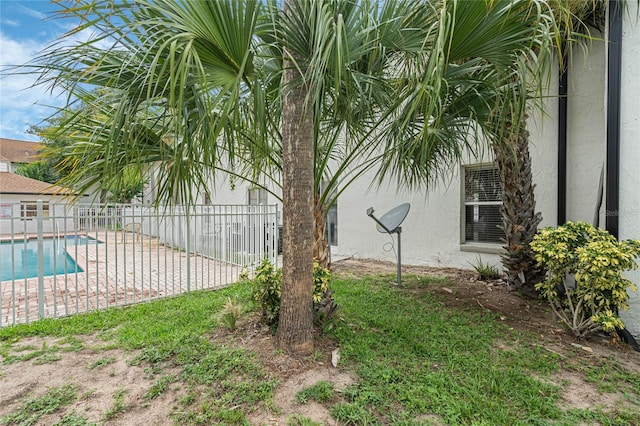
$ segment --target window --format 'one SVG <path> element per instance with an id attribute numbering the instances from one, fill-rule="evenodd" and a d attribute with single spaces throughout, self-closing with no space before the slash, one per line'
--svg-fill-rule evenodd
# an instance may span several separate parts
<path id="1" fill-rule="evenodd" d="M 248 205 L 262 205 L 267 204 L 267 191 L 262 188 L 250 188 L 248 191 Z"/>
<path id="2" fill-rule="evenodd" d="M 502 204 L 501 197 L 501 189 L 497 167 L 493 164 L 488 165 L 470 166 L 464 168 L 463 192 L 464 196 L 464 229 L 463 242 L 468 243 L 476 242 L 485 243 L 501 243 L 504 233 L 500 228 L 502 222 L 500 210 Z"/>
<path id="3" fill-rule="evenodd" d="M 36 201 L 21 201 L 21 217 L 26 219 L 37 217 L 38 206 Z M 43 217 L 49 217 L 49 204 L 43 201 L 42 206 Z"/>
<path id="4" fill-rule="evenodd" d="M 327 212 L 326 217 L 326 235 L 327 243 L 331 246 L 338 246 L 338 228 L 337 205 L 337 200 Z"/>
<path id="5" fill-rule="evenodd" d="M 325 237 L 328 245 L 333 246 L 338 246 L 338 203 L 337 198 L 331 207 L 326 211 L 325 216 Z M 320 184 L 320 187 L 318 191 L 318 196 L 321 196 L 322 192 L 327 191 L 327 183 L 324 179 Z"/>

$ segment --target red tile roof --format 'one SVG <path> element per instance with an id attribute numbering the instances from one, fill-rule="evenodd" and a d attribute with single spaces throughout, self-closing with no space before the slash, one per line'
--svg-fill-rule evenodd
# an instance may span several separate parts
<path id="1" fill-rule="evenodd" d="M 37 156 L 43 147 L 40 143 L 10 139 L 0 138 L 0 158 L 6 159 L 14 163 L 31 163 L 38 160 Z"/>
<path id="2" fill-rule="evenodd" d="M 52 185 L 48 183 L 29 178 L 9 172 L 0 172 L 0 194 L 19 194 L 62 195 L 71 193 L 68 189 L 58 186 Z"/>

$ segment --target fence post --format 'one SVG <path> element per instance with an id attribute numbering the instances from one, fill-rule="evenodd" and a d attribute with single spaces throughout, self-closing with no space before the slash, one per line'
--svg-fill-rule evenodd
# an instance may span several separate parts
<path id="1" fill-rule="evenodd" d="M 190 210 L 188 206 L 185 208 L 183 205 L 183 211 L 185 211 L 186 227 L 186 268 L 187 292 L 191 291 L 191 274 L 190 241 L 191 243 L 190 234 Z"/>
<path id="2" fill-rule="evenodd" d="M 37 247 L 38 257 L 37 255 L 38 263 L 38 287 L 37 291 L 38 303 L 38 310 L 39 320 L 45 317 L 44 307 L 44 254 L 43 231 L 43 203 L 40 198 L 37 202 L 37 214 L 36 218 L 37 224 Z"/>

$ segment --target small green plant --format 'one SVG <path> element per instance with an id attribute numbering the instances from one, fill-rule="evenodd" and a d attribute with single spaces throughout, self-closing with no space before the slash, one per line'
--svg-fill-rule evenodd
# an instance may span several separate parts
<path id="1" fill-rule="evenodd" d="M 62 356 L 53 352 L 45 352 L 45 353 L 38 357 L 34 359 L 33 364 L 36 365 L 48 364 L 56 362 L 62 359 Z"/>
<path id="2" fill-rule="evenodd" d="M 158 379 L 144 395 L 143 398 L 146 400 L 154 399 L 163 394 L 167 389 L 169 385 L 178 379 L 173 375 L 164 375 Z"/>
<path id="3" fill-rule="evenodd" d="M 256 271 L 255 277 L 251 281 L 254 285 L 254 297 L 261 308 L 263 320 L 269 325 L 274 325 L 278 322 L 281 294 L 281 288 L 282 274 L 280 269 L 276 269 L 266 258 L 260 264 Z"/>
<path id="4" fill-rule="evenodd" d="M 545 228 L 531 241 L 531 247 L 536 254 L 536 261 L 548 269 L 547 279 L 535 286 L 542 296 L 549 301 L 554 312 L 562 322 L 568 326 L 576 336 L 582 338 L 598 330 L 610 331 L 625 327 L 617 313 L 618 309 L 626 309 L 628 297 L 627 289 L 636 290 L 635 285 L 623 276 L 622 272 L 637 268 L 636 256 L 640 256 L 640 241 L 636 240 L 619 241 L 605 230 L 596 228 L 585 222 L 569 222 L 556 228 Z"/>
<path id="5" fill-rule="evenodd" d="M 483 281 L 488 280 L 494 280 L 500 278 L 502 275 L 496 266 L 488 263 L 483 262 L 479 255 L 476 259 L 476 263 L 471 265 L 474 269 L 478 275 L 478 279 Z"/>
<path id="6" fill-rule="evenodd" d="M 334 388 L 332 383 L 327 381 L 319 381 L 311 387 L 304 389 L 296 394 L 296 401 L 302 404 L 306 404 L 309 400 L 313 400 L 320 403 L 327 402 L 334 398 L 335 393 Z"/>
<path id="7" fill-rule="evenodd" d="M 299 414 L 288 417 L 286 420 L 286 425 L 289 426 L 323 426 L 323 423 L 316 422 L 309 418 Z"/>
<path id="8" fill-rule="evenodd" d="M 220 314 L 220 324 L 230 330 L 235 330 L 237 325 L 237 320 L 241 317 L 243 310 L 242 305 L 235 303 L 229 297 Z"/>
<path id="9" fill-rule="evenodd" d="M 254 297 L 261 307 L 263 318 L 266 324 L 272 326 L 278 324 L 281 295 L 282 281 L 282 274 L 280 269 L 277 269 L 265 258 L 257 268 L 255 278 L 249 281 L 254 284 Z M 321 267 L 317 261 L 314 261 L 314 270 L 313 274 L 314 284 L 313 298 L 314 310 L 314 322 L 320 323 L 329 318 L 336 311 L 337 307 L 332 297 L 332 293 L 329 289 L 331 274 L 326 268 Z"/>
<path id="10" fill-rule="evenodd" d="M 96 424 L 92 422 L 89 422 L 87 417 L 82 415 L 77 414 L 75 410 L 65 415 L 57 422 L 52 426 L 95 426 Z"/>
<path id="11" fill-rule="evenodd" d="M 357 425 L 364 424 L 362 425 L 374 424 L 373 416 L 364 408 L 356 404 L 350 403 L 341 403 L 330 408 L 330 412 L 332 416 L 343 424 L 353 425 Z"/>
<path id="12" fill-rule="evenodd" d="M 107 411 L 103 413 L 102 418 L 103 421 L 109 421 L 115 419 L 119 415 L 127 411 L 127 406 L 125 403 L 124 398 L 127 390 L 121 387 L 113 396 L 113 404 Z"/>
<path id="13" fill-rule="evenodd" d="M 87 365 L 87 368 L 91 370 L 92 369 L 101 368 L 105 366 L 109 365 L 115 362 L 116 361 L 116 357 L 112 356 L 108 356 L 99 359 Z"/>

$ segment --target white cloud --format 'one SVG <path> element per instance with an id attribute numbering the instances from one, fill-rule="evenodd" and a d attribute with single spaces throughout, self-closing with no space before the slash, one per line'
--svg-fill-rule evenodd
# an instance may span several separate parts
<path id="1" fill-rule="evenodd" d="M 39 52 L 44 48 L 46 44 L 31 40 L 24 40 L 20 41 L 12 39 L 0 32 L 0 68 L 1 72 L 0 81 L 0 137 L 19 139 L 33 139 L 32 135 L 25 134 L 30 125 L 37 125 L 52 114 L 54 110 L 46 105 L 60 105 L 62 100 L 54 95 L 46 86 L 34 86 L 37 75 L 27 74 L 25 69 L 16 69 L 11 67 L 28 63 Z"/>
<path id="2" fill-rule="evenodd" d="M 0 19 L 0 24 L 4 26 L 7 25 L 13 27 L 17 27 L 21 24 L 17 21 L 8 19 Z"/>
<path id="3" fill-rule="evenodd" d="M 22 13 L 38 20 L 43 20 L 47 18 L 46 14 L 40 11 L 33 9 L 27 7 L 23 5 L 19 5 L 19 8 Z"/>
<path id="4" fill-rule="evenodd" d="M 40 41 L 33 39 L 26 39 L 18 40 L 0 31 L 0 88 L 0 137 L 29 140 L 34 140 L 33 136 L 26 133 L 30 125 L 37 125 L 56 111 L 51 106 L 58 107 L 64 105 L 66 98 L 59 89 L 55 89 L 52 94 L 51 88 L 44 85 L 35 85 L 38 75 L 33 73 L 27 73 L 28 68 L 19 68 L 20 65 L 25 65 L 29 63 L 50 44 L 52 40 Z M 84 30 L 62 40 L 58 47 L 64 47 L 87 41 L 92 37 L 92 31 Z M 95 44 L 102 48 L 112 47 L 113 41 L 102 40 Z M 69 29 L 68 22 L 65 30 Z"/>

